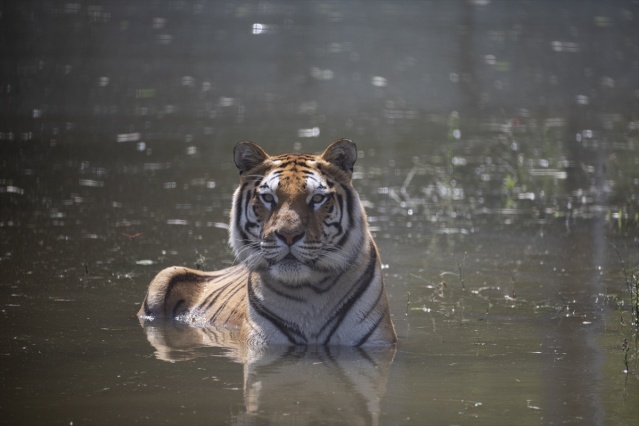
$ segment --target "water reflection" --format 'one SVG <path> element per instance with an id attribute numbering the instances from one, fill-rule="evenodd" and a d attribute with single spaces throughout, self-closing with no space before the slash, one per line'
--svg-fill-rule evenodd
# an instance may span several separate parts
<path id="1" fill-rule="evenodd" d="M 395 348 L 307 347 L 270 346 L 266 347 L 249 346 L 238 343 L 232 330 L 209 327 L 191 327 L 173 322 L 161 325 L 151 325 L 141 321 L 149 341 L 154 348 L 156 358 L 168 362 L 184 361 L 211 354 L 211 347 L 222 347 L 229 358 L 243 364 L 243 385 L 245 412 L 238 415 L 233 423 L 240 424 L 316 424 L 379 425 L 382 400 L 385 394 L 389 371 L 395 352 Z"/>

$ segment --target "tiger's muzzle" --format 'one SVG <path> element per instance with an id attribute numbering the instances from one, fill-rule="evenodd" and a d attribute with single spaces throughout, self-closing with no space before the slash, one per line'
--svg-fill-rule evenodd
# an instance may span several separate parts
<path id="1" fill-rule="evenodd" d="M 275 238 L 276 237 L 290 247 L 300 240 L 304 238 L 305 232 L 301 231 L 274 231 Z"/>

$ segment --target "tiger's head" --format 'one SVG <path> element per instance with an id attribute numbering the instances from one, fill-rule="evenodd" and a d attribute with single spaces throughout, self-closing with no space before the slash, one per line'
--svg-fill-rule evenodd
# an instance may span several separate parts
<path id="1" fill-rule="evenodd" d="M 368 232 L 365 215 L 358 196 L 351 184 L 353 168 L 357 155 L 356 145 L 349 140 L 340 139 L 329 146 L 321 155 L 289 154 L 270 156 L 252 142 L 241 142 L 234 148 L 234 161 L 240 172 L 240 184 L 234 194 L 230 228 L 230 244 L 237 258 L 245 263 L 251 271 L 265 272 L 271 278 L 288 285 L 295 285 L 321 280 L 328 275 L 346 271 L 364 247 Z"/>

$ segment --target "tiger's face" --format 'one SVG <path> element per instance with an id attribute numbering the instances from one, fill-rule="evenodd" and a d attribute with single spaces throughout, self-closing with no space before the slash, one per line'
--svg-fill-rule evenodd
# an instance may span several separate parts
<path id="1" fill-rule="evenodd" d="M 357 194 L 351 186 L 352 170 L 357 154 L 354 143 L 347 140 L 339 140 L 330 146 L 322 155 L 292 154 L 270 156 L 255 144 L 248 142 L 239 143 L 234 152 L 235 162 L 241 174 L 240 185 L 234 195 L 230 231 L 230 243 L 238 259 L 244 262 L 251 270 L 264 272 L 283 284 L 294 285 L 321 280 L 328 274 L 346 270 L 357 253 L 359 236 L 366 232 L 365 217 Z"/>

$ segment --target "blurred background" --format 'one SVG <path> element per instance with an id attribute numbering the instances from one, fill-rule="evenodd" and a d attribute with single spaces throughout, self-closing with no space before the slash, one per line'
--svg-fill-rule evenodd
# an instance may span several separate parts
<path id="1" fill-rule="evenodd" d="M 78 159 L 71 168 L 84 174 L 128 175 L 127 170 L 107 166 L 106 162 L 142 163 L 148 169 L 165 167 L 173 159 L 227 165 L 232 147 L 238 140 L 251 139 L 275 153 L 291 150 L 319 151 L 334 138 L 347 137 L 389 160 L 444 167 L 464 201 L 509 196 L 514 203 L 565 209 L 565 196 L 578 189 L 589 197 L 576 197 L 571 207 L 610 200 L 623 209 L 629 201 L 636 214 L 638 178 L 636 149 L 639 94 L 637 2 L 574 1 L 548 2 L 470 0 L 466 1 L 231 2 L 217 1 L 90 2 L 38 1 L 4 3 L 1 13 L 0 138 L 5 176 L 3 192 L 21 191 L 37 173 L 52 173 L 51 167 L 40 165 L 57 157 Z M 88 178 L 83 185 L 64 189 L 85 196 L 95 192 Z M 34 191 L 26 190 L 23 197 L 5 196 L 6 205 L 34 199 Z M 548 176 L 560 177 L 561 190 L 543 187 Z M 453 190 L 438 172 L 444 195 Z"/>
<path id="2" fill-rule="evenodd" d="M 626 128 L 637 108 L 637 4 L 632 1 L 560 1 L 551 5 L 546 2 L 471 0 L 467 1 L 273 2 L 200 1 L 102 2 L 33 1 L 5 3 L 2 12 L 2 141 L 48 140 L 52 144 L 108 144 L 125 141 L 128 133 L 149 145 L 160 143 L 222 144 L 221 132 L 243 129 L 246 136 L 285 140 L 321 136 L 325 139 L 346 133 L 354 135 L 386 130 L 396 140 L 419 131 L 427 142 L 438 123 L 435 117 L 458 111 L 469 124 L 485 120 L 525 127 L 528 121 L 560 117 L 576 126 L 605 121 L 606 129 Z"/>

